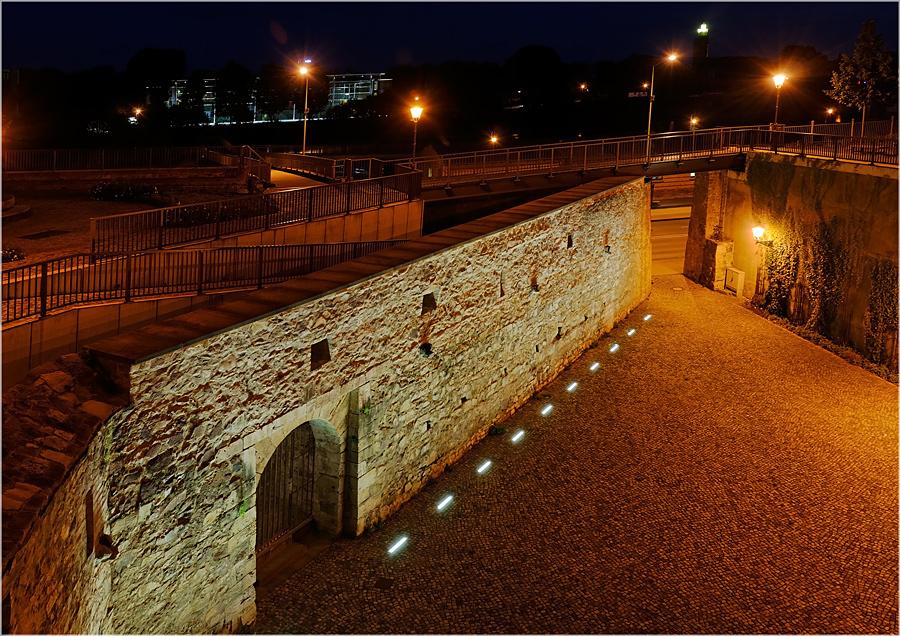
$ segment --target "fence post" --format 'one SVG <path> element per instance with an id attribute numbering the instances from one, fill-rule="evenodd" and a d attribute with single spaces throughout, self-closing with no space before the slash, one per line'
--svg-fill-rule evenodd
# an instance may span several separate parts
<path id="1" fill-rule="evenodd" d="M 263 285 L 263 254 L 264 246 L 258 246 L 258 288 L 262 289 Z"/>
<path id="2" fill-rule="evenodd" d="M 203 292 L 204 270 L 204 256 L 205 252 L 201 249 L 198 253 L 198 275 L 197 294 L 202 296 Z"/>
<path id="3" fill-rule="evenodd" d="M 851 139 L 853 137 L 855 121 L 855 118 L 852 118 L 851 121 L 850 131 L 850 135 Z"/>
<path id="4" fill-rule="evenodd" d="M 164 243 L 164 233 L 165 213 L 164 209 L 160 209 L 159 214 L 159 221 L 158 244 L 157 248 L 162 250 Z"/>
<path id="5" fill-rule="evenodd" d="M 550 165 L 550 169 L 549 176 L 551 177 L 553 176 L 554 160 L 554 153 L 555 149 L 551 146 Z"/>
<path id="6" fill-rule="evenodd" d="M 621 150 L 621 146 L 622 142 L 616 142 L 616 150 L 615 163 L 614 170 L 617 171 L 619 167 Z"/>
<path id="7" fill-rule="evenodd" d="M 877 139 L 873 138 L 872 141 L 872 145 L 871 160 L 869 164 L 874 165 L 876 161 L 876 159 Z"/>
<path id="8" fill-rule="evenodd" d="M 345 184 L 346 186 L 346 195 L 345 193 L 346 201 L 346 214 L 350 214 L 351 210 L 351 192 L 352 182 L 349 182 Z"/>
<path id="9" fill-rule="evenodd" d="M 47 298 L 48 278 L 47 274 L 48 262 L 41 263 L 41 265 L 40 298 L 41 296 L 40 309 L 40 313 L 41 317 L 46 317 L 47 313 Z"/>
<path id="10" fill-rule="evenodd" d="M 221 212 L 221 202 L 216 202 L 216 212 L 215 235 L 215 239 L 220 239 Z"/>
<path id="11" fill-rule="evenodd" d="M 814 128 L 815 120 L 811 120 L 810 128 L 810 132 L 811 134 L 814 133 Z"/>
<path id="12" fill-rule="evenodd" d="M 132 283 L 132 254 L 128 253 L 126 256 L 125 286 L 124 293 L 125 291 L 124 301 L 128 303 L 131 299 Z"/>
<path id="13" fill-rule="evenodd" d="M 834 137 L 832 138 L 833 150 L 833 159 L 837 161 L 837 155 L 838 137 Z"/>
<path id="14" fill-rule="evenodd" d="M 379 208 L 384 207 L 384 182 L 385 178 L 383 176 L 379 181 Z"/>
<path id="15" fill-rule="evenodd" d="M 308 222 L 311 222 L 313 219 L 313 197 L 315 192 L 315 188 L 309 188 L 305 190 L 308 194 Z"/>

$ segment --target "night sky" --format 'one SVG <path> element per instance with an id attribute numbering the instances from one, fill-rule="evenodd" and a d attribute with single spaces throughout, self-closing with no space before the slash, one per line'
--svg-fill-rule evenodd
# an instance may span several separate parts
<path id="1" fill-rule="evenodd" d="M 523 46 L 534 44 L 554 48 L 566 63 L 622 59 L 633 53 L 655 54 L 674 49 L 689 57 L 697 26 L 706 21 L 710 30 L 710 57 L 753 56 L 775 58 L 786 44 L 811 45 L 831 59 L 852 50 L 862 22 L 872 17 L 890 50 L 898 49 L 898 2 L 709 3 L 488 2 L 370 2 L 284 3 L 234 2 L 161 3 L 141 2 L 90 3 L 2 2 L 2 64 L 4 68 L 57 68 L 67 73 L 105 65 L 122 71 L 133 54 L 146 47 L 183 49 L 186 53 L 188 70 L 218 70 L 231 59 L 256 72 L 266 62 L 291 63 L 306 55 L 333 72 L 380 72 L 399 64 L 439 63 L 453 60 L 502 63 Z"/>

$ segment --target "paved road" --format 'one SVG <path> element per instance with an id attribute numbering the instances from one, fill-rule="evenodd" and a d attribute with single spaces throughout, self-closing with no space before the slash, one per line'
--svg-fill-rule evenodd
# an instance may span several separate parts
<path id="1" fill-rule="evenodd" d="M 255 632 L 289 633 L 898 633 L 898 391 L 894 386 L 754 315 L 733 299 L 674 275 L 654 277 L 651 298 L 506 422 L 508 433 L 487 438 L 387 521 L 382 529 L 354 540 L 340 539 L 260 602 Z M 387 549 L 403 535 L 407 543 L 392 556 Z M 435 507 L 448 493 L 455 497 L 441 513 Z M 476 470 L 488 458 L 494 463 L 481 475 Z M 525 437 L 513 444 L 512 435 L 521 429 Z M 546 404 L 555 406 L 547 416 L 540 415 Z"/>
<path id="2" fill-rule="evenodd" d="M 689 218 L 677 218 L 679 219 L 653 220 L 651 225 L 652 274 L 655 276 L 673 274 L 681 274 L 684 269 L 684 260 L 689 221 Z"/>

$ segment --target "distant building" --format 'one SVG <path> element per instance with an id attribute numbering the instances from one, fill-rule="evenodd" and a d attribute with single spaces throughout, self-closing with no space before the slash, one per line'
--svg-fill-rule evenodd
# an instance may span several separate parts
<path id="1" fill-rule="evenodd" d="M 328 75 L 329 83 L 329 96 L 327 108 L 332 108 L 352 100 L 360 100 L 383 93 L 387 90 L 391 80 L 384 77 L 385 73 L 372 73 L 368 74 L 350 74 Z"/>
<path id="2" fill-rule="evenodd" d="M 207 116 L 209 122 L 215 122 L 216 86 L 216 80 L 212 78 L 202 80 L 204 84 L 203 103 L 203 109 Z M 176 80 L 169 90 L 169 98 L 166 106 L 171 107 L 181 104 L 188 83 L 187 79 Z"/>

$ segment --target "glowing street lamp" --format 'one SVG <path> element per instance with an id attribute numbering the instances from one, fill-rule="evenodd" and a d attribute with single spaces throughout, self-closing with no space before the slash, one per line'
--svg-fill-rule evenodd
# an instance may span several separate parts
<path id="1" fill-rule="evenodd" d="M 493 149 L 495 148 L 498 141 L 497 135 L 491 134 L 489 140 L 491 144 L 491 148 Z"/>
<path id="2" fill-rule="evenodd" d="M 780 90 L 782 86 L 787 78 L 784 74 L 779 74 L 772 78 L 776 88 L 776 102 L 774 120 L 773 124 L 777 124 L 777 120 L 779 107 L 780 94 Z"/>
<path id="3" fill-rule="evenodd" d="M 674 61 L 678 58 L 673 54 L 667 57 L 667 59 L 652 65 L 651 74 L 648 119 L 647 134 L 647 161 L 648 167 L 650 162 L 650 134 L 651 130 L 652 108 L 655 97 L 654 91 L 655 67 L 667 61 Z"/>
<path id="4" fill-rule="evenodd" d="M 830 117 L 833 113 L 835 109 L 830 108 L 826 110 L 825 124 L 826 123 L 828 123 Z"/>
<path id="5" fill-rule="evenodd" d="M 423 107 L 418 104 L 414 104 L 410 109 L 411 117 L 414 124 L 413 150 L 412 155 L 412 159 L 415 159 L 416 153 L 416 144 L 417 128 L 417 124 L 421 116 L 423 111 Z M 414 99 L 418 102 L 418 96 Z"/>
<path id="6" fill-rule="evenodd" d="M 302 155 L 303 153 L 305 155 L 307 128 L 307 122 L 309 110 L 308 107 L 308 94 L 309 70 L 307 66 L 301 66 L 299 70 L 300 74 L 304 77 L 305 81 L 304 119 Z M 311 64 L 312 60 L 306 58 L 303 63 L 307 64 Z"/>

